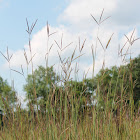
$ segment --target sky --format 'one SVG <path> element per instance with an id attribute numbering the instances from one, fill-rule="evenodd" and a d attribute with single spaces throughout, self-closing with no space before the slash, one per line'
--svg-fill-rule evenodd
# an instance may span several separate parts
<path id="1" fill-rule="evenodd" d="M 121 49 L 127 40 L 126 35 L 129 39 L 134 30 L 133 39 L 140 37 L 140 10 L 139 8 L 140 4 L 140 0 L 70 0 L 26 0 L 22 1 L 16 0 L 0 0 L 0 52 L 7 56 L 7 46 L 10 55 L 13 55 L 10 61 L 10 67 L 13 69 L 21 72 L 21 64 L 25 73 L 25 77 L 27 77 L 27 68 L 26 61 L 24 55 L 24 50 L 25 50 L 29 60 L 30 58 L 30 53 L 28 43 L 27 25 L 26 19 L 28 20 L 29 26 L 37 20 L 38 20 L 33 30 L 31 37 L 31 41 L 32 51 L 35 56 L 33 60 L 35 70 L 39 65 L 44 65 L 45 63 L 44 57 L 47 52 L 47 21 L 49 24 L 49 29 L 50 33 L 57 32 L 49 38 L 49 48 L 53 43 L 53 46 L 49 54 L 49 67 L 55 64 L 54 68 L 56 72 L 61 71 L 59 57 L 57 52 L 61 53 L 62 59 L 67 58 L 71 56 L 76 46 L 75 58 L 82 54 L 85 54 L 72 63 L 73 70 L 77 61 L 78 62 L 79 70 L 79 80 L 82 79 L 84 72 L 88 72 L 87 77 L 91 77 L 92 73 L 92 55 L 91 46 L 94 46 L 94 50 L 96 47 L 95 72 L 96 75 L 102 67 L 104 56 L 105 58 L 105 67 L 110 67 L 115 65 L 119 66 L 119 65 L 123 64 L 120 57 L 118 57 L 118 45 Z M 0 75 L 10 83 L 14 79 L 14 84 L 16 91 L 17 89 L 18 96 L 24 106 L 23 101 L 25 97 L 25 93 L 23 91 L 23 86 L 26 82 L 23 76 L 13 71 L 10 72 L 7 61 L 5 59 L 1 54 L 0 57 Z M 131 57 L 134 58 L 140 54 L 140 40 L 138 40 L 129 48 L 128 53 L 131 53 Z M 60 46 L 62 35 L 63 37 L 63 47 L 72 44 L 65 49 L 62 53 L 55 42 L 57 42 Z M 104 10 L 102 17 L 102 21 L 108 17 L 111 17 L 106 20 L 99 26 L 92 17 L 93 16 L 99 22 L 103 8 Z M 113 34 L 111 41 L 106 51 L 103 50 L 102 45 L 105 47 L 112 34 Z M 80 48 L 85 40 L 86 39 L 84 48 L 80 55 L 79 49 L 79 37 L 80 39 Z M 125 53 L 130 44 L 128 42 L 121 52 Z M 97 35 L 101 42 L 97 41 Z M 29 73 L 31 72 L 30 65 L 29 67 Z"/>

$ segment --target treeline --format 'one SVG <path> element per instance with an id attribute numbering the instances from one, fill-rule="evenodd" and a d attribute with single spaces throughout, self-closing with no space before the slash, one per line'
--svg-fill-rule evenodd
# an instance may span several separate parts
<path id="1" fill-rule="evenodd" d="M 47 68 L 40 66 L 35 71 L 33 75 L 28 75 L 26 82 L 26 85 L 24 85 L 24 90 L 26 93 L 26 99 L 29 103 L 27 105 L 30 111 L 34 111 L 38 110 L 43 113 L 46 113 L 51 107 L 55 107 L 55 112 L 64 111 L 65 106 L 67 103 L 67 109 L 72 111 L 72 104 L 78 102 L 78 110 L 81 115 L 82 110 L 88 107 L 89 108 L 94 106 L 100 110 L 105 110 L 107 106 L 108 109 L 116 110 L 125 107 L 125 108 L 130 107 L 128 103 L 133 102 L 135 111 L 138 110 L 140 98 L 140 55 L 129 62 L 127 65 L 118 67 L 114 66 L 111 68 L 101 69 L 97 75 L 92 79 L 83 79 L 83 81 L 71 81 L 73 80 L 62 82 L 61 76 L 59 76 L 54 72 L 53 67 Z M 0 109 L 6 111 L 6 112 L 14 107 L 14 103 L 15 105 L 17 100 L 16 92 L 11 88 L 6 81 L 4 81 L 0 76 Z"/>

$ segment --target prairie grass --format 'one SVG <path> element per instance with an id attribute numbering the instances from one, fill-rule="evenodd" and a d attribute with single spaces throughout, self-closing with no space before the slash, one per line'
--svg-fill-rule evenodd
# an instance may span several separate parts
<path id="1" fill-rule="evenodd" d="M 126 107 L 125 101 L 124 88 L 125 88 L 123 84 L 125 80 L 125 71 L 123 71 L 123 78 L 119 85 L 122 89 L 119 98 L 117 92 L 118 81 L 116 81 L 116 93 L 114 92 L 113 100 L 116 102 L 117 113 L 116 114 L 112 111 L 113 105 L 110 107 L 108 96 L 106 96 L 105 100 L 105 106 L 103 110 L 95 105 L 88 106 L 88 105 L 82 108 L 81 112 L 79 112 L 80 108 L 81 108 L 80 104 L 81 96 L 76 99 L 76 88 L 70 88 L 70 76 L 72 71 L 71 66 L 74 61 L 79 58 L 85 53 L 82 52 L 86 39 L 81 46 L 79 45 L 80 56 L 75 56 L 75 49 L 71 57 L 64 59 L 67 61 L 63 61 L 61 57 L 61 53 L 58 53 L 62 70 L 63 75 L 60 75 L 60 79 L 62 79 L 59 83 L 63 85 L 58 88 L 60 94 L 57 94 L 56 85 L 52 82 L 52 87 L 46 101 L 46 106 L 47 112 L 43 113 L 39 110 L 38 105 L 36 110 L 32 109 L 32 104 L 29 98 L 29 111 L 22 109 L 19 104 L 13 109 L 16 111 L 11 111 L 9 115 L 3 117 L 4 126 L 0 130 L 0 140 L 23 140 L 25 139 L 42 140 L 95 140 L 93 139 L 101 140 L 140 140 L 140 118 L 138 113 L 133 110 L 135 110 L 133 101 L 133 82 L 130 78 L 130 92 L 132 94 L 130 97 L 130 103 Z M 36 56 L 32 53 L 32 47 L 30 42 L 31 38 L 31 34 L 34 27 L 37 21 L 30 28 L 27 20 L 27 30 L 29 37 L 30 59 L 29 61 L 25 51 L 24 52 L 25 59 L 27 64 L 27 72 L 28 68 L 31 62 L 32 72 L 32 76 L 34 73 L 33 63 L 32 59 Z M 98 40 L 105 53 L 107 49 L 112 38 L 113 33 L 107 42 L 106 46 L 104 48 L 97 32 L 97 36 L 96 43 Z M 93 74 L 92 79 L 94 79 L 94 69 L 95 63 L 96 51 L 97 45 L 94 49 L 93 45 L 91 48 L 93 60 Z M 46 69 L 48 66 L 49 53 L 52 47 L 50 45 L 50 49 L 47 42 L 47 52 L 45 57 L 46 65 Z M 98 80 L 97 90 L 96 88 L 97 102 L 101 94 L 101 84 Z M 108 17 L 102 20 L 104 10 L 103 10 L 100 17 L 99 22 L 92 16 L 95 22 L 99 25 L 105 21 Z M 61 44 L 55 41 L 56 44 L 60 49 L 62 51 L 67 48 L 70 44 L 64 48 L 62 48 L 62 38 L 61 40 Z M 131 38 L 126 37 L 131 46 L 138 39 L 132 40 L 133 32 Z M 48 41 L 49 43 L 49 37 L 55 33 L 50 33 L 49 26 L 47 22 L 47 27 Z M 34 92 L 35 101 L 37 104 L 37 96 L 35 84 L 33 84 Z M 12 56 L 10 58 L 8 52 L 8 59 L 1 51 L 1 53 L 8 62 L 10 68 L 10 60 Z M 123 47 L 119 51 L 119 55 L 125 59 L 127 52 L 123 56 L 122 51 Z M 24 76 L 23 68 L 21 67 L 22 72 L 12 70 Z M 108 94 L 111 94 L 111 86 Z M 103 65 L 104 69 L 105 60 L 104 58 Z M 77 71 L 75 69 L 75 75 L 77 75 Z M 35 82 L 34 77 L 33 75 L 33 83 Z M 86 80 L 86 75 L 85 77 L 82 81 Z M 46 85 L 48 81 L 46 76 Z M 55 96 L 54 100 L 51 99 Z M 130 77 L 132 73 L 130 72 Z M 60 109 L 57 111 L 58 107 Z M 83 93 L 86 91 L 82 91 Z M 83 87 L 84 90 L 84 84 Z"/>

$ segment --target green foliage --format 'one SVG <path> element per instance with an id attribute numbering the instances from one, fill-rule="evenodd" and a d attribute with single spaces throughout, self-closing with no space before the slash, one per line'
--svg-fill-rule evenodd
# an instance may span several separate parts
<path id="1" fill-rule="evenodd" d="M 28 75 L 27 79 L 26 83 L 27 82 L 25 86 L 24 87 L 24 91 L 26 91 L 26 99 L 30 100 L 28 101 L 30 102 L 34 105 L 38 104 L 36 102 L 36 98 L 39 106 L 45 108 L 47 99 L 49 95 L 53 89 L 53 84 L 55 85 L 58 81 L 59 78 L 53 70 L 52 66 L 50 69 L 49 66 L 46 70 L 44 67 L 40 66 L 39 66 L 37 70 L 36 69 L 33 75 Z"/>
<path id="2" fill-rule="evenodd" d="M 85 111 L 87 107 L 90 108 L 92 107 L 92 98 L 91 98 L 93 95 L 93 88 L 92 84 L 93 84 L 90 79 L 87 79 L 79 82 L 75 81 L 70 81 L 69 83 L 69 87 L 72 95 L 76 103 L 78 102 L 79 112 L 79 113 L 83 115 L 84 111 L 84 109 Z"/>
<path id="3" fill-rule="evenodd" d="M 70 90 L 74 93 L 76 98 L 81 100 L 82 105 L 91 104 L 91 97 L 92 93 L 90 91 L 90 86 L 88 80 L 89 79 L 81 81 L 80 82 L 74 81 L 69 82 L 69 83 L 71 89 Z"/>
<path id="4" fill-rule="evenodd" d="M 92 80 L 84 80 L 80 82 L 74 81 L 68 81 L 67 84 L 61 85 L 62 86 L 57 86 L 57 84 L 59 81 L 59 76 L 57 76 L 52 67 L 50 68 L 45 69 L 44 67 L 40 66 L 39 67 L 36 71 L 35 69 L 34 75 L 28 75 L 27 79 L 26 84 L 24 87 L 24 91 L 26 92 L 26 100 L 30 101 L 29 102 L 28 105 L 29 109 L 32 104 L 34 108 L 37 104 L 39 107 L 43 112 L 46 111 L 46 106 L 47 108 L 47 110 L 51 109 L 50 105 L 51 106 L 55 107 L 56 112 L 61 111 L 63 112 L 65 107 L 65 100 L 67 100 L 67 106 L 70 111 L 72 106 L 73 102 L 74 104 L 78 102 L 79 103 L 78 105 L 79 111 L 84 107 L 88 105 L 91 105 L 92 88 Z"/>
<path id="5" fill-rule="evenodd" d="M 101 105 L 104 109 L 105 107 L 106 102 L 111 108 L 120 105 L 120 101 L 123 102 L 124 105 L 129 102 L 131 94 L 132 92 L 133 96 L 134 102 L 137 105 L 140 99 L 140 60 L 140 56 L 130 61 L 130 63 L 124 66 L 122 66 L 118 67 L 114 66 L 110 69 L 106 68 L 107 69 L 101 69 L 99 73 L 96 75 L 95 79 L 96 83 L 97 95 L 98 104 L 101 108 Z"/>
<path id="6" fill-rule="evenodd" d="M 139 56 L 132 60 L 130 64 L 128 64 L 128 68 L 131 69 L 132 73 L 133 85 L 133 97 L 135 105 L 137 106 L 140 100 L 140 54 Z"/>
<path id="7" fill-rule="evenodd" d="M 4 81 L 1 76 L 0 78 L 0 109 L 7 111 L 11 108 L 13 107 L 17 100 L 16 93 L 8 84 L 7 81 Z"/>

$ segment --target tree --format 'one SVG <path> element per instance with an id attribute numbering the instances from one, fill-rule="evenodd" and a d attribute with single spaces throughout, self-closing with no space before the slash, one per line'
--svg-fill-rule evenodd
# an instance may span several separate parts
<path id="1" fill-rule="evenodd" d="M 139 56 L 135 58 L 127 65 L 128 69 L 130 69 L 132 73 L 132 78 L 134 87 L 133 88 L 133 97 L 135 105 L 136 106 L 138 106 L 138 104 L 140 100 L 140 54 Z"/>
<path id="2" fill-rule="evenodd" d="M 140 58 L 140 54 L 139 56 L 132 60 L 126 65 L 118 67 L 114 66 L 111 68 L 101 69 L 95 78 L 96 83 L 97 95 L 98 105 L 103 108 L 105 108 L 106 102 L 110 107 L 110 108 L 114 107 L 115 109 L 115 105 L 117 107 L 122 104 L 119 102 L 121 102 L 125 105 L 130 102 L 130 97 L 132 93 L 135 105 L 136 106 L 138 105 L 140 98 Z M 122 102 L 121 100 L 122 98 Z"/>
<path id="3" fill-rule="evenodd" d="M 108 107 L 112 108 L 114 108 L 117 102 L 118 104 L 120 100 L 123 96 L 123 99 L 127 100 L 128 98 L 128 89 L 129 85 L 128 80 L 129 78 L 128 73 L 128 69 L 126 67 L 122 66 L 118 67 L 114 66 L 110 69 L 106 68 L 107 69 L 101 69 L 97 75 L 96 75 L 97 93 L 97 98 L 99 107 L 105 108 L 106 102 L 108 105 Z"/>
<path id="4" fill-rule="evenodd" d="M 91 104 L 91 99 L 90 101 L 91 96 L 91 92 L 90 94 L 89 89 L 86 81 L 82 80 L 84 81 L 78 81 L 80 82 L 76 81 L 70 81 L 69 84 L 70 91 L 75 95 L 75 99 L 79 100 L 78 103 L 79 101 L 79 105 L 84 106 L 88 105 L 86 104 Z"/>
<path id="5" fill-rule="evenodd" d="M 81 81 L 76 81 L 70 80 L 72 81 L 67 81 L 67 87 L 65 84 L 64 88 L 67 90 L 62 92 L 64 92 L 68 91 L 67 96 L 67 101 L 68 101 L 67 105 L 69 104 L 68 108 L 70 113 L 71 110 L 74 110 L 76 107 L 76 112 L 78 115 L 78 116 L 83 118 L 86 114 L 91 115 L 92 113 L 93 106 L 95 105 L 95 94 L 96 84 L 94 79 L 86 79 L 86 78 Z M 63 99 L 64 101 L 66 100 L 64 99 Z"/>
<path id="6" fill-rule="evenodd" d="M 26 85 L 24 86 L 24 90 L 26 93 L 26 100 L 27 98 L 29 102 L 28 105 L 30 109 L 30 105 L 33 105 L 34 109 L 37 104 L 39 109 L 42 112 L 46 112 L 46 108 L 48 113 L 50 110 L 51 112 L 52 108 L 56 111 L 53 111 L 58 114 L 60 113 L 64 114 L 66 105 L 69 113 L 72 109 L 72 105 L 75 105 L 73 106 L 78 107 L 79 113 L 89 104 L 91 104 L 91 94 L 92 96 L 91 90 L 89 87 L 90 83 L 91 84 L 88 80 L 80 81 L 81 82 L 73 81 L 67 81 L 67 85 L 66 83 L 58 86 L 57 84 L 60 80 L 59 76 L 54 72 L 52 67 L 50 68 L 48 67 L 47 69 L 41 66 L 39 66 L 38 69 L 35 70 L 34 75 L 29 74 L 26 81 Z"/>
<path id="7" fill-rule="evenodd" d="M 4 111 L 9 111 L 15 104 L 17 100 L 16 93 L 16 91 L 11 88 L 8 84 L 7 81 L 4 81 L 1 76 L 0 79 L 0 109 L 2 109 Z"/>
<path id="8" fill-rule="evenodd" d="M 49 93 L 50 95 L 53 89 L 53 85 L 54 85 L 58 82 L 59 76 L 58 77 L 54 71 L 53 72 L 53 67 L 47 68 L 47 69 L 41 66 L 39 66 L 38 69 L 35 70 L 33 75 L 28 75 L 27 79 L 25 87 L 24 85 L 24 90 L 26 93 L 26 99 L 30 100 L 29 101 L 29 102 L 28 106 L 30 106 L 29 104 L 32 104 L 34 106 L 38 104 L 41 110 L 42 109 L 44 112 L 46 109 L 46 102 L 48 99 Z"/>

